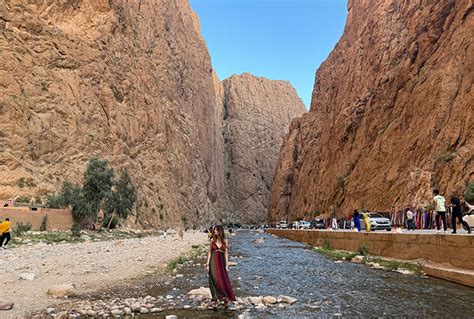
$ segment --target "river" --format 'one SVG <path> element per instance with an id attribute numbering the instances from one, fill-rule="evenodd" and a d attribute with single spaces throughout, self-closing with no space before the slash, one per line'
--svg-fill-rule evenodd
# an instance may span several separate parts
<path id="1" fill-rule="evenodd" d="M 252 309 L 246 310 L 202 310 L 180 309 L 187 303 L 186 298 L 179 297 L 188 291 L 201 286 L 207 287 L 207 274 L 204 269 L 205 257 L 201 257 L 179 270 L 183 277 L 176 278 L 168 285 L 150 289 L 147 293 L 158 296 L 164 294 L 178 298 L 175 310 L 167 310 L 156 315 L 140 316 L 147 318 L 158 318 L 168 314 L 174 314 L 181 318 L 236 318 L 240 317 L 263 318 L 305 318 L 341 316 L 386 317 L 390 316 L 403 317 L 445 317 L 470 318 L 474 317 L 474 289 L 468 287 L 429 277 L 414 275 L 406 275 L 390 271 L 374 269 L 364 265 L 346 262 L 337 263 L 329 257 L 323 256 L 313 251 L 310 246 L 265 234 L 243 230 L 230 238 L 230 259 L 238 264 L 230 269 L 230 276 L 237 296 L 247 296 L 286 295 L 299 299 L 296 303 L 283 308 L 269 307 L 263 310 Z"/>

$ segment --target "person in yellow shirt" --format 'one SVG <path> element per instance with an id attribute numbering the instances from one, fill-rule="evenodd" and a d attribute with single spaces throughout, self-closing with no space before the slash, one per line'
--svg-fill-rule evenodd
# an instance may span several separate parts
<path id="1" fill-rule="evenodd" d="M 4 249 L 5 249 L 11 238 L 10 231 L 11 223 L 9 220 L 9 218 L 6 218 L 5 221 L 0 224 L 0 231 L 1 235 L 0 240 L 0 247 Z"/>
<path id="2" fill-rule="evenodd" d="M 363 215 L 364 222 L 365 224 L 366 232 L 370 232 L 371 231 L 371 227 L 369 215 L 365 212 L 361 215 Z"/>

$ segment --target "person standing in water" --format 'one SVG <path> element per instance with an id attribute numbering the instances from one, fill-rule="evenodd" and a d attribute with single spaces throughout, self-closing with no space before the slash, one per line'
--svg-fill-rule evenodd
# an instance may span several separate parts
<path id="1" fill-rule="evenodd" d="M 225 237 L 223 226 L 218 225 L 213 227 L 212 232 L 213 236 L 210 242 L 207 259 L 206 268 L 209 274 L 209 283 L 212 299 L 210 305 L 211 309 L 216 307 L 218 301 L 223 301 L 226 308 L 228 305 L 229 301 L 236 301 L 236 299 L 228 275 L 228 242 Z"/>

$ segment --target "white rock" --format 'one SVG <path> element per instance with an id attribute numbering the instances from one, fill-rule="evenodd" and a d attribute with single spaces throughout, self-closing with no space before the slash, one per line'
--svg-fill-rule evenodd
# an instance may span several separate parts
<path id="1" fill-rule="evenodd" d="M 30 273 L 23 273 L 19 275 L 19 279 L 22 280 L 32 281 L 33 280 L 36 278 L 36 274 Z"/>
<path id="2" fill-rule="evenodd" d="M 363 261 L 364 257 L 365 256 L 357 255 L 353 257 L 351 261 L 355 263 L 361 263 Z"/>
<path id="3" fill-rule="evenodd" d="M 96 312 L 93 310 L 88 310 L 86 313 L 87 315 L 92 317 L 96 316 Z"/>
<path id="4" fill-rule="evenodd" d="M 212 296 L 209 288 L 201 287 L 200 288 L 191 290 L 187 294 L 188 297 L 192 299 L 196 298 L 200 298 L 211 299 Z"/>
<path id="5" fill-rule="evenodd" d="M 76 292 L 75 288 L 73 284 L 58 284 L 60 285 L 55 285 L 49 288 L 47 292 L 47 294 L 58 298 L 64 298 L 70 296 L 75 296 Z"/>
<path id="6" fill-rule="evenodd" d="M 185 276 L 182 274 L 178 274 L 177 273 L 176 278 L 181 278 Z"/>
<path id="7" fill-rule="evenodd" d="M 167 319 L 177 319 L 177 316 L 175 315 L 168 315 L 164 318 Z"/>
<path id="8" fill-rule="evenodd" d="M 119 309 L 113 309 L 112 311 L 111 309 L 111 314 L 114 316 L 119 316 L 123 315 L 123 311 Z"/>
<path id="9" fill-rule="evenodd" d="M 163 309 L 161 308 L 154 307 L 156 308 L 152 308 L 150 311 L 151 313 L 155 313 L 163 311 Z"/>
<path id="10" fill-rule="evenodd" d="M 279 297 L 278 295 L 277 302 L 280 303 L 293 304 L 298 301 L 297 300 L 297 299 L 290 297 L 291 296 L 280 295 Z"/>
<path id="11" fill-rule="evenodd" d="M 229 263 L 228 261 L 228 266 L 237 266 L 237 263 L 232 261 L 230 261 Z"/>
<path id="12" fill-rule="evenodd" d="M 147 308 L 143 307 L 140 308 L 140 312 L 141 314 L 145 314 L 149 313 L 149 310 Z"/>
<path id="13" fill-rule="evenodd" d="M 55 310 L 55 308 L 48 308 L 47 307 L 46 312 L 48 315 L 54 312 Z"/>
<path id="14" fill-rule="evenodd" d="M 276 304 L 277 302 L 277 298 L 276 298 L 272 296 L 266 296 L 262 298 L 262 302 L 266 305 L 271 304 Z"/>
<path id="15" fill-rule="evenodd" d="M 249 302 L 254 305 L 257 305 L 261 303 L 263 298 L 262 296 L 257 296 L 259 297 L 248 297 Z"/>

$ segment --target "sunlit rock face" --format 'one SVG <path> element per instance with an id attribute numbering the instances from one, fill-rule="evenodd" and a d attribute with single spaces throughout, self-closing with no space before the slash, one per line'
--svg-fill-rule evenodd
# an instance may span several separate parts
<path id="1" fill-rule="evenodd" d="M 269 219 L 273 221 L 288 218 L 293 219 L 311 216 L 316 211 L 346 215 L 355 208 L 365 208 L 384 211 L 410 204 L 418 207 L 431 197 L 431 187 L 440 187 L 442 194 L 461 193 L 466 183 L 474 175 L 474 117 L 473 106 L 474 96 L 472 91 L 474 55 L 472 31 L 474 26 L 472 1 L 395 1 L 353 0 L 348 2 L 348 17 L 344 33 L 335 48 L 317 72 L 310 111 L 293 124 L 284 142 L 277 167 L 270 197 Z"/>
<path id="2" fill-rule="evenodd" d="M 23 195 L 31 197 L 42 196 L 57 189 L 65 179 L 80 183 L 88 160 L 96 155 L 109 160 L 114 169 L 127 168 L 137 185 L 139 196 L 132 220 L 145 227 L 185 224 L 190 226 L 226 220 L 231 207 L 226 191 L 226 167 L 224 135 L 233 134 L 224 123 L 224 87 L 213 70 L 207 48 L 200 32 L 198 20 L 186 0 L 152 0 L 130 1 L 121 0 L 31 1 L 5 0 L 0 5 L 0 199 Z M 280 131 L 270 136 L 281 136 L 288 127 L 274 125 Z M 247 107 L 265 107 L 269 104 L 251 104 Z M 266 183 L 272 178 L 268 172 Z M 278 158 L 275 151 L 273 162 Z"/>

